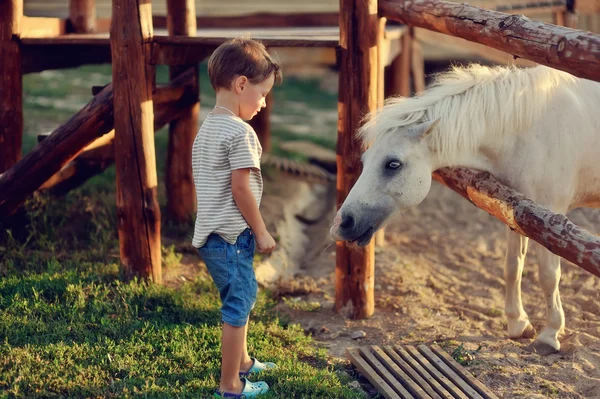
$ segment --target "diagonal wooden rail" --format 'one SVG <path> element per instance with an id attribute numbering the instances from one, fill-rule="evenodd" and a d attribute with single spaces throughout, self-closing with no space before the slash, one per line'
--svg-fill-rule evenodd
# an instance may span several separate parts
<path id="1" fill-rule="evenodd" d="M 452 189 L 477 206 L 503 222 L 512 229 L 536 241 L 557 255 L 572 262 L 600 278 L 600 237 L 596 236 L 572 223 L 568 218 L 536 203 L 522 194 L 502 184 L 489 173 L 463 168 L 442 168 L 433 173 L 434 179 Z"/>

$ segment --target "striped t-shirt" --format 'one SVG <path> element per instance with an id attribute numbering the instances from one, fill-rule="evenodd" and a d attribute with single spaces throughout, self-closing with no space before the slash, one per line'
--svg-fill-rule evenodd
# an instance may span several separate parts
<path id="1" fill-rule="evenodd" d="M 233 115 L 209 113 L 202 125 L 194 141 L 192 152 L 192 165 L 194 181 L 197 197 L 197 212 L 192 245 L 197 248 L 202 247 L 210 234 L 215 233 L 219 235 L 228 243 L 235 244 L 239 234 L 249 227 L 234 201 L 231 185 L 232 170 L 250 168 L 250 187 L 260 207 L 263 185 L 260 169 L 260 160 L 262 149 L 257 136 L 252 127 L 241 119 Z"/>

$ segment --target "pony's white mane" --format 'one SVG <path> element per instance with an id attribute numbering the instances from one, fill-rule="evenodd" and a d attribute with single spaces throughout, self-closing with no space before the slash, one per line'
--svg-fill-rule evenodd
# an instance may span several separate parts
<path id="1" fill-rule="evenodd" d="M 410 98 L 397 97 L 386 100 L 385 105 L 374 113 L 366 116 L 366 122 L 357 134 L 366 145 L 370 144 L 382 134 L 399 130 L 398 128 L 439 118 L 440 122 L 429 136 L 429 145 L 438 151 L 441 158 L 446 158 L 448 154 L 463 152 L 473 153 L 477 150 L 483 138 L 489 135 L 499 137 L 519 133 L 531 127 L 545 109 L 553 91 L 562 82 L 575 82 L 576 78 L 566 73 L 543 66 L 523 69 L 514 67 L 489 67 L 476 64 L 466 67 L 453 67 L 450 71 L 437 75 L 435 82 L 428 90 L 417 96 Z"/>

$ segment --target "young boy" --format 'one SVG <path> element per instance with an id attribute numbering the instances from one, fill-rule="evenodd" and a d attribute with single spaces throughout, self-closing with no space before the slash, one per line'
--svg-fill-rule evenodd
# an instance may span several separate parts
<path id="1" fill-rule="evenodd" d="M 253 128 L 243 120 L 251 120 L 265 105 L 265 98 L 275 83 L 281 80 L 280 65 L 272 59 L 262 44 L 254 40 L 237 38 L 224 43 L 215 50 L 208 62 L 208 72 L 211 83 L 216 92 L 216 104 L 203 123 L 194 141 L 192 156 L 194 181 L 197 194 L 197 215 L 192 245 L 196 247 L 220 293 L 222 321 L 222 360 L 220 385 L 213 397 L 218 398 L 251 398 L 268 390 L 268 385 L 262 381 L 254 383 L 247 380 L 246 375 L 276 366 L 272 363 L 262 363 L 248 355 L 247 344 L 247 326 L 249 314 L 256 300 L 257 284 L 253 268 L 253 258 L 256 245 L 261 253 L 270 253 L 275 247 L 275 241 L 267 230 L 259 210 L 263 184 L 260 169 L 261 146 Z"/>

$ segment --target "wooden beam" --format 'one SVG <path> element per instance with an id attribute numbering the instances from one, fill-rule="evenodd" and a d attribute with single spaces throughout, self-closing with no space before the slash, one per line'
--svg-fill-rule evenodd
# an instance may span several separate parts
<path id="1" fill-rule="evenodd" d="M 157 195 L 157 178 L 154 142 L 152 94 L 155 76 L 154 67 L 149 65 L 152 38 L 153 34 L 151 4 L 150 0 L 113 0 L 113 18 L 110 32 L 112 63 L 112 77 L 114 93 L 115 147 L 117 179 L 117 208 L 121 261 L 127 276 L 135 275 L 151 279 L 156 283 L 162 283 L 160 226 L 161 218 Z"/>
<path id="2" fill-rule="evenodd" d="M 0 221 L 12 214 L 16 208 L 20 204 L 36 189 L 74 157 L 87 145 L 113 128 L 113 92 L 110 85 L 64 124 L 58 127 L 46 140 L 24 156 L 19 162 L 0 176 Z"/>
<path id="3" fill-rule="evenodd" d="M 34 149 L 26 154 L 19 162 L 0 176 L 0 222 L 7 217 L 33 192 L 85 149 L 89 150 L 105 144 L 113 138 L 104 136 L 113 130 L 114 125 L 113 108 L 114 110 L 112 84 L 106 86 L 83 108 L 65 123 L 56 129 Z M 157 101 L 155 105 L 155 123 L 163 125 L 179 115 L 181 111 L 198 101 L 197 93 L 191 85 L 191 74 L 182 74 L 179 78 L 171 83 L 175 87 L 161 88 L 160 92 L 167 91 L 181 93 L 178 97 L 171 94 L 168 96 L 157 94 Z M 168 89 L 177 89 L 172 91 Z"/>
<path id="4" fill-rule="evenodd" d="M 21 25 L 23 13 L 23 0 L 2 0 L 0 4 L 0 173 L 4 172 L 17 162 L 21 157 L 22 145 L 23 123 L 22 87 L 21 54 L 18 40 L 21 30 Z"/>
<path id="5" fill-rule="evenodd" d="M 270 152 L 271 148 L 271 129 L 270 118 L 274 100 L 272 92 L 270 92 L 266 98 L 266 107 L 259 112 L 249 123 L 254 129 L 258 137 L 264 152 Z"/>
<path id="6" fill-rule="evenodd" d="M 92 33 L 96 31 L 96 7 L 95 0 L 69 0 L 69 19 L 73 32 L 78 33 Z"/>
<path id="7" fill-rule="evenodd" d="M 379 0 L 379 9 L 382 16 L 392 20 L 477 42 L 535 62 L 568 72 L 578 77 L 600 81 L 600 35 L 532 20 L 520 15 L 512 15 L 486 10 L 469 5 L 435 0 Z"/>
<path id="8" fill-rule="evenodd" d="M 409 97 L 411 92 L 411 54 L 413 35 L 412 29 L 406 30 L 401 39 L 401 52 L 386 69 L 385 76 L 385 80 L 384 97 L 398 96 Z"/>
<path id="9" fill-rule="evenodd" d="M 290 13 L 286 14 L 276 13 L 259 13 L 234 16 L 200 16 L 196 17 L 196 25 L 205 28 L 262 28 L 266 26 L 273 27 L 313 27 L 336 26 L 338 23 L 338 13 L 332 12 L 328 13 Z M 153 16 L 153 23 L 155 28 L 166 28 L 168 16 Z"/>
<path id="10" fill-rule="evenodd" d="M 64 166 L 41 186 L 38 188 L 41 190 L 48 190 L 55 194 L 63 194 L 79 186 L 93 176 L 102 172 L 107 168 L 114 163 L 114 129 L 110 132 L 99 138 L 90 144 L 74 159 Z M 195 100 L 191 91 L 183 95 L 178 99 L 160 103 L 154 102 L 154 130 L 157 131 L 172 121 L 178 118 L 197 103 L 197 96 Z"/>
<path id="11" fill-rule="evenodd" d="M 59 36 L 67 33 L 67 24 L 66 20 L 58 18 L 34 17 L 30 17 L 24 16 L 22 20 L 22 25 L 21 38 L 37 38 Z"/>
<path id="12" fill-rule="evenodd" d="M 169 124 L 169 140 L 165 180 L 167 196 L 167 213 L 170 220 L 181 223 L 195 218 L 196 204 L 196 194 L 193 180 L 192 163 L 192 147 L 199 125 L 200 105 L 198 101 L 194 107 L 189 108 L 176 119 Z M 167 25 L 169 34 L 173 36 L 195 36 L 197 30 L 196 23 L 195 0 L 167 0 Z M 193 87 L 196 92 L 196 98 L 199 94 L 198 64 L 170 66 L 169 75 L 171 80 L 175 79 L 182 73 L 191 70 L 194 76 Z"/>
<path id="13" fill-rule="evenodd" d="M 84 44 L 74 43 L 72 44 L 51 45 L 45 44 L 26 44 L 21 46 L 22 58 L 22 70 L 24 74 L 41 72 L 45 70 L 71 68 L 89 64 L 110 64 L 111 60 L 110 46 L 103 44 Z"/>
<path id="14" fill-rule="evenodd" d="M 337 162 L 337 203 L 342 204 L 361 173 L 360 154 L 363 150 L 361 142 L 356 138 L 355 133 L 364 114 L 376 110 L 378 98 L 378 53 L 377 46 L 379 25 L 376 0 L 340 0 L 340 24 L 339 59 L 340 70 L 339 79 Z M 344 242 L 336 242 L 336 283 L 335 306 L 337 311 L 356 319 L 370 317 L 374 311 L 374 244 L 372 240 L 366 247 L 350 247 Z"/>
<path id="15" fill-rule="evenodd" d="M 600 238 L 573 224 L 566 216 L 558 214 L 534 202 L 520 193 L 499 183 L 490 173 L 461 168 L 443 168 L 433 173 L 434 179 L 452 189 L 477 206 L 503 222 L 515 231 L 536 241 L 557 255 L 563 257 L 593 274 L 600 277 Z"/>

